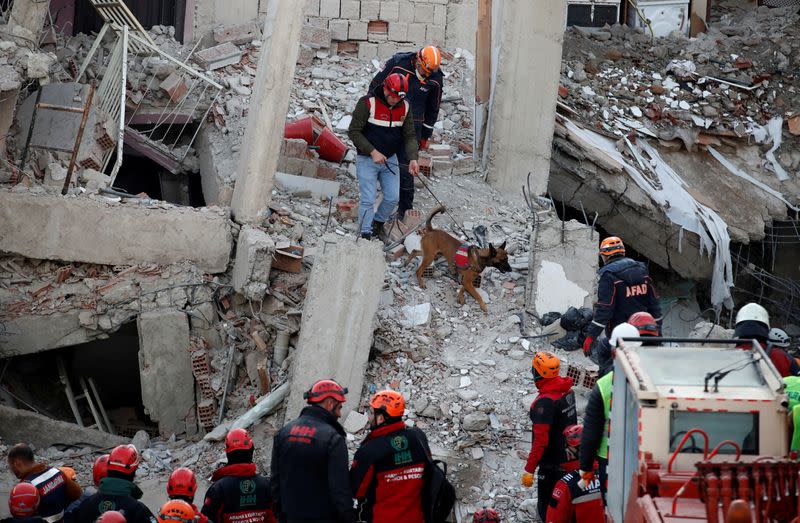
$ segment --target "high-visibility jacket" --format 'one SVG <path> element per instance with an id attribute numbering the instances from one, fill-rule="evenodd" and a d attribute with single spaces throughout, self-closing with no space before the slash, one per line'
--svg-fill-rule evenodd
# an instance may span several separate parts
<path id="1" fill-rule="evenodd" d="M 603 399 L 605 426 L 599 449 L 598 450 L 598 456 L 607 459 L 608 457 L 608 438 L 610 431 L 610 416 L 613 376 L 613 370 L 598 380 L 597 384 Z"/>

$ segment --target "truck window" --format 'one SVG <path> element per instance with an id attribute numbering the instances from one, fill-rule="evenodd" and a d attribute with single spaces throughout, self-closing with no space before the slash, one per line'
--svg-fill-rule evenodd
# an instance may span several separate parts
<path id="1" fill-rule="evenodd" d="M 758 413 L 740 412 L 711 412 L 677 411 L 672 410 L 670 416 L 670 453 L 675 450 L 686 433 L 693 428 L 703 429 L 709 437 L 709 451 L 722 441 L 727 440 L 732 440 L 741 446 L 742 454 L 749 455 L 755 455 L 759 453 L 758 429 L 759 423 Z M 703 437 L 698 434 L 693 434 L 683 447 L 681 453 L 703 453 Z M 719 454 L 735 454 L 735 449 L 728 444 L 719 450 Z"/>

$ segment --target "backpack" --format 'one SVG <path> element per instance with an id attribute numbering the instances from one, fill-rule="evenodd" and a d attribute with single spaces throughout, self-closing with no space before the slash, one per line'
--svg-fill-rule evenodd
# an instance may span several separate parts
<path id="1" fill-rule="evenodd" d="M 451 515 L 456 499 L 456 494 L 454 486 L 447 480 L 447 464 L 441 461 L 428 458 L 428 463 L 425 474 L 425 484 L 423 492 L 423 499 L 426 521 L 426 523 L 445 523 Z"/>

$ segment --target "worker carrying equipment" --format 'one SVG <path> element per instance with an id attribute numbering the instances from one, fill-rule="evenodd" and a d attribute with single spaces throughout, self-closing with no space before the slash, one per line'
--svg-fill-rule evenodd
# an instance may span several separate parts
<path id="1" fill-rule="evenodd" d="M 604 521 L 604 507 L 600 490 L 600 481 L 596 478 L 587 483 L 583 483 L 581 471 L 573 470 L 564 475 L 555 485 L 545 519 L 545 523 L 592 523 Z M 581 441 L 582 425 L 572 425 L 564 430 L 568 453 L 577 457 L 578 447 Z"/>

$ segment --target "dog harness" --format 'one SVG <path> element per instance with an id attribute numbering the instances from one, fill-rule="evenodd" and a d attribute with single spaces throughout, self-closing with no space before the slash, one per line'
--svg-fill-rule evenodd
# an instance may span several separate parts
<path id="1" fill-rule="evenodd" d="M 454 261 L 457 269 L 465 269 L 470 266 L 469 253 L 470 246 L 466 244 L 461 244 L 455 254 Z"/>

